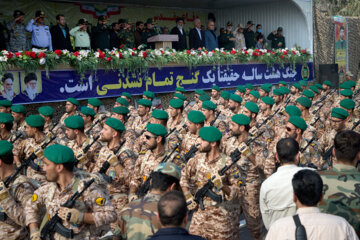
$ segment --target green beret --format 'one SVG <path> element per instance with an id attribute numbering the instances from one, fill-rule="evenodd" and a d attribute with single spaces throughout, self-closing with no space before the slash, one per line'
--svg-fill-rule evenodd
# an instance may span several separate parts
<path id="1" fill-rule="evenodd" d="M 52 107 L 48 106 L 43 106 L 38 109 L 39 114 L 44 115 L 42 116 L 47 116 L 51 117 L 53 115 L 54 111 L 54 109 Z"/>
<path id="2" fill-rule="evenodd" d="M 122 115 L 126 115 L 130 113 L 128 112 L 130 112 L 128 108 L 124 106 L 118 106 L 120 107 L 116 107 L 112 109 L 112 112 Z"/>
<path id="3" fill-rule="evenodd" d="M 95 112 L 92 108 L 85 106 L 82 107 L 80 112 L 86 116 L 95 116 L 96 113 Z"/>
<path id="4" fill-rule="evenodd" d="M 288 105 L 285 109 L 285 112 L 290 116 L 301 116 L 301 112 L 299 108 L 297 106 L 291 105 L 289 107 Z"/>
<path id="5" fill-rule="evenodd" d="M 287 82 L 283 81 L 279 81 L 278 84 L 287 85 Z"/>
<path id="6" fill-rule="evenodd" d="M 123 92 L 122 95 L 123 96 L 127 97 L 128 99 L 132 99 L 131 93 L 130 95 L 128 92 Z"/>
<path id="7" fill-rule="evenodd" d="M 344 83 L 340 84 L 339 88 L 342 89 L 351 89 L 352 88 L 352 84 L 351 86 L 350 82 L 342 82 Z"/>
<path id="8" fill-rule="evenodd" d="M 206 118 L 204 114 L 200 111 L 197 111 L 193 110 L 189 112 L 187 117 L 190 122 L 197 123 L 204 123 L 204 122 Z"/>
<path id="9" fill-rule="evenodd" d="M 222 91 L 220 95 L 220 97 L 221 97 L 226 100 L 229 100 L 230 98 L 230 94 L 231 96 L 230 92 L 226 91 Z"/>
<path id="10" fill-rule="evenodd" d="M 259 112 L 259 108 L 257 104 L 252 102 L 246 102 L 245 105 L 246 108 L 253 113 L 257 113 Z"/>
<path id="11" fill-rule="evenodd" d="M 331 116 L 339 119 L 343 119 L 343 120 L 347 118 L 349 115 L 349 113 L 345 110 L 342 108 L 333 108 L 331 112 Z"/>
<path id="12" fill-rule="evenodd" d="M 312 102 L 309 98 L 305 97 L 299 97 L 296 101 L 301 105 L 307 108 L 310 108 L 312 104 Z"/>
<path id="13" fill-rule="evenodd" d="M 122 132 L 125 131 L 125 127 L 123 123 L 118 119 L 112 118 L 108 118 L 105 122 L 105 124 L 109 126 L 115 130 Z"/>
<path id="14" fill-rule="evenodd" d="M 315 86 L 319 89 L 324 90 L 323 86 L 319 83 L 317 83 L 313 85 Z"/>
<path id="15" fill-rule="evenodd" d="M 180 99 L 171 99 L 169 102 L 169 104 L 172 108 L 179 109 L 182 107 L 183 107 L 184 103 L 184 101 Z"/>
<path id="16" fill-rule="evenodd" d="M 160 136 L 164 137 L 168 132 L 164 126 L 160 124 L 147 124 L 147 131 L 155 135 L 156 136 Z"/>
<path id="17" fill-rule="evenodd" d="M 236 114 L 232 116 L 231 120 L 236 123 L 240 125 L 249 125 L 251 120 L 250 119 L 249 117 L 243 114 Z"/>
<path id="18" fill-rule="evenodd" d="M 313 91 L 309 90 L 304 90 L 302 93 L 302 95 L 308 98 L 313 98 L 315 95 Z"/>
<path id="19" fill-rule="evenodd" d="M 195 92 L 195 94 L 199 95 L 202 96 L 200 95 L 205 95 L 206 94 L 204 90 L 200 89 L 196 89 Z"/>
<path id="20" fill-rule="evenodd" d="M 303 80 L 300 80 L 299 83 L 301 86 L 307 86 L 307 81 Z"/>
<path id="21" fill-rule="evenodd" d="M 143 95 L 147 97 L 148 98 L 154 99 L 155 98 L 155 94 L 153 92 L 149 91 L 145 91 L 144 93 L 143 91 Z"/>
<path id="22" fill-rule="evenodd" d="M 79 104 L 78 100 L 74 98 L 67 98 L 66 101 L 72 103 L 74 105 L 78 106 Z"/>
<path id="23" fill-rule="evenodd" d="M 323 84 L 328 86 L 333 87 L 332 81 L 331 83 L 329 80 L 327 80 L 323 82 Z"/>
<path id="24" fill-rule="evenodd" d="M 266 83 L 262 85 L 266 87 L 266 88 L 270 88 L 271 89 L 273 85 L 270 83 Z"/>
<path id="25" fill-rule="evenodd" d="M 72 149 L 66 146 L 58 144 L 53 144 L 55 145 L 48 146 L 44 151 L 44 156 L 50 161 L 56 164 L 70 163 L 75 162 L 75 158 L 74 153 Z"/>
<path id="26" fill-rule="evenodd" d="M 205 101 L 209 101 L 211 99 L 210 96 L 206 95 L 200 95 L 199 100 L 203 102 Z"/>
<path id="27" fill-rule="evenodd" d="M 0 100 L 0 107 L 11 107 L 12 106 L 12 102 L 6 99 L 2 100 Z"/>
<path id="28" fill-rule="evenodd" d="M 281 90 L 283 94 L 289 94 L 290 92 L 289 88 L 283 86 L 279 88 L 280 92 Z"/>
<path id="29" fill-rule="evenodd" d="M 353 91 L 352 91 L 349 89 L 345 89 L 341 91 L 340 90 L 340 94 L 347 97 L 351 97 L 353 95 Z"/>
<path id="30" fill-rule="evenodd" d="M 88 99 L 88 104 L 92 105 L 90 106 L 98 107 L 102 105 L 103 105 L 102 101 L 98 100 L 100 99 L 95 98 L 92 98 Z"/>
<path id="31" fill-rule="evenodd" d="M 215 85 L 211 88 L 214 90 L 219 91 L 217 92 L 221 91 L 219 87 Z"/>
<path id="32" fill-rule="evenodd" d="M 32 115 L 28 116 L 25 120 L 25 122 L 31 127 L 37 128 L 39 127 L 43 127 L 45 123 L 45 122 L 44 118 L 39 115 Z"/>
<path id="33" fill-rule="evenodd" d="M 314 85 L 312 86 L 311 86 L 308 88 L 314 92 L 314 93 L 319 94 L 318 87 Z"/>
<path id="34" fill-rule="evenodd" d="M 178 97 L 177 98 L 182 100 L 183 101 L 187 100 L 186 99 L 186 98 L 183 94 L 177 93 L 176 94 L 175 92 L 174 97 Z"/>
<path id="35" fill-rule="evenodd" d="M 280 96 L 284 95 L 283 94 L 281 90 L 279 89 L 274 89 L 273 91 L 273 95 Z"/>
<path id="36" fill-rule="evenodd" d="M 125 99 L 121 97 L 118 97 L 116 100 L 116 102 L 126 107 L 130 106 L 129 105 L 129 102 Z"/>
<path id="37" fill-rule="evenodd" d="M 237 102 L 241 104 L 242 103 L 242 99 L 239 95 L 235 94 L 231 94 L 230 96 L 230 100 L 234 100 L 232 101 Z"/>
<path id="38" fill-rule="evenodd" d="M 179 167 L 175 164 L 171 162 L 164 162 L 159 164 L 154 171 L 156 172 L 160 172 L 167 175 L 174 177 L 180 181 L 181 175 L 181 171 L 180 167 Z"/>
<path id="39" fill-rule="evenodd" d="M 238 85 L 237 88 L 238 91 L 242 93 L 245 93 L 246 92 L 246 88 L 241 85 Z"/>
<path id="40" fill-rule="evenodd" d="M 68 128 L 75 129 L 79 129 L 84 128 L 84 121 L 82 117 L 78 115 L 74 115 L 74 116 L 67 117 L 64 121 L 66 127 Z"/>
<path id="41" fill-rule="evenodd" d="M 300 84 L 299 83 L 295 83 L 291 86 L 293 86 L 299 90 L 302 90 L 302 88 Z"/>
<path id="42" fill-rule="evenodd" d="M 153 109 L 152 116 L 153 118 L 161 120 L 168 120 L 169 117 L 167 112 L 163 110 L 155 109 L 154 111 Z"/>
<path id="43" fill-rule="evenodd" d="M 355 102 L 351 99 L 344 99 L 340 101 L 340 106 L 346 109 L 351 110 L 355 108 Z"/>
<path id="44" fill-rule="evenodd" d="M 215 110 L 217 107 L 217 105 L 211 101 L 204 101 L 202 104 L 202 108 L 209 110 L 211 110 L 215 111 Z"/>
<path id="45" fill-rule="evenodd" d="M 289 122 L 293 124 L 296 127 L 302 130 L 303 131 L 305 131 L 307 129 L 307 125 L 305 121 L 302 117 L 296 116 L 290 116 L 289 118 Z"/>
<path id="46" fill-rule="evenodd" d="M 141 105 L 147 107 L 151 107 L 152 106 L 152 102 L 150 100 L 146 99 L 141 99 L 138 101 L 138 105 Z"/>
<path id="47" fill-rule="evenodd" d="M 12 123 L 14 120 L 13 116 L 11 114 L 7 113 L 0 112 L 0 123 L 6 124 L 8 123 Z"/>
<path id="48" fill-rule="evenodd" d="M 25 106 L 21 105 L 13 105 L 12 107 L 11 105 L 11 110 L 12 112 L 21 113 L 25 114 L 26 113 L 26 109 Z"/>
<path id="49" fill-rule="evenodd" d="M 354 81 L 348 81 L 348 82 L 351 87 L 355 87 L 356 86 L 356 82 Z"/>
<path id="50" fill-rule="evenodd" d="M 260 94 L 256 91 L 252 90 L 251 92 L 250 90 L 250 94 L 256 98 L 259 99 L 260 98 Z"/>
<path id="51" fill-rule="evenodd" d="M 9 142 L 5 140 L 0 140 L 0 157 L 7 156 L 11 155 L 13 148 L 13 147 L 12 143 Z"/>
<path id="52" fill-rule="evenodd" d="M 274 99 L 272 97 L 266 96 L 264 97 L 262 97 L 261 100 L 261 102 L 262 100 L 265 104 L 270 105 L 272 106 L 274 103 Z"/>
<path id="53" fill-rule="evenodd" d="M 245 88 L 250 90 L 254 89 L 254 86 L 251 84 L 249 83 L 245 85 Z"/>
<path id="54" fill-rule="evenodd" d="M 187 92 L 186 91 L 183 87 L 178 87 L 177 86 L 176 91 L 183 93 Z"/>
<path id="55" fill-rule="evenodd" d="M 215 127 L 211 126 L 207 127 L 202 127 L 199 131 L 199 136 L 204 140 L 210 142 L 215 142 L 220 141 L 222 137 L 222 132 L 221 134 L 220 130 Z"/>
<path id="56" fill-rule="evenodd" d="M 271 89 L 267 86 L 265 86 L 265 84 L 261 86 L 261 89 L 266 92 L 269 93 Z"/>

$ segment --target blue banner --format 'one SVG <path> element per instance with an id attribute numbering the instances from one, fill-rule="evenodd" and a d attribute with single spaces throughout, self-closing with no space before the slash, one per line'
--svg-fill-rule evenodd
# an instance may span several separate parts
<path id="1" fill-rule="evenodd" d="M 48 77 L 45 71 L 38 72 L 25 75 L 24 72 L 10 71 L 2 77 L 1 98 L 5 98 L 11 100 L 15 103 L 27 104 L 43 102 L 50 102 L 63 101 L 70 96 L 79 99 L 114 97 L 120 96 L 125 91 L 131 94 L 136 95 L 142 94 L 142 92 L 148 90 L 158 93 L 174 92 L 176 87 L 183 87 L 189 91 L 197 89 L 210 89 L 214 84 L 222 88 L 229 88 L 248 83 L 255 85 L 260 85 L 266 83 L 277 83 L 280 81 L 285 81 L 291 83 L 304 79 L 309 81 L 313 81 L 313 63 L 295 65 L 295 70 L 290 66 L 281 67 L 277 65 L 268 68 L 265 64 L 244 64 L 213 66 L 200 66 L 191 70 L 187 67 L 165 67 L 161 69 L 155 68 L 150 68 L 146 74 L 123 73 L 114 71 L 108 71 L 100 69 L 94 74 L 87 74 L 82 80 L 76 72 L 69 70 L 64 70 L 50 71 Z"/>

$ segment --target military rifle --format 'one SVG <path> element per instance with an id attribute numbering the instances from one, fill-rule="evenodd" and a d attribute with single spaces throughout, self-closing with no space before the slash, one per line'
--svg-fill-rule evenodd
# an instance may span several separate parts
<path id="1" fill-rule="evenodd" d="M 106 115 L 102 115 L 99 119 L 95 121 L 95 124 L 94 122 L 86 132 L 85 134 L 88 135 L 90 134 L 92 129 L 102 121 L 106 118 Z"/>

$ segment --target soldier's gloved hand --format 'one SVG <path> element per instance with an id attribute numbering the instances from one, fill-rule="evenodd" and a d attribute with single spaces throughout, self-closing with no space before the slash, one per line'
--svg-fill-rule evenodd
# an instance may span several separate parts
<path id="1" fill-rule="evenodd" d="M 80 162 L 78 163 L 82 164 L 86 162 L 86 156 L 82 149 L 80 149 L 80 150 L 76 152 L 76 159 Z"/>
<path id="2" fill-rule="evenodd" d="M 40 230 L 37 228 L 33 229 L 30 233 L 30 240 L 41 240 L 40 235 Z"/>
<path id="3" fill-rule="evenodd" d="M 4 202 L 3 201 L 8 199 L 10 196 L 9 192 L 5 185 L 3 181 L 0 181 L 0 202 Z"/>
<path id="4" fill-rule="evenodd" d="M 215 169 L 215 171 L 214 169 L 211 175 L 212 181 L 213 182 L 216 189 L 218 190 L 222 189 L 224 185 L 223 184 L 224 176 L 220 176 L 218 172 L 219 171 Z"/>
<path id="5" fill-rule="evenodd" d="M 194 198 L 190 192 L 188 191 L 184 193 L 186 199 L 187 207 L 189 211 L 195 210 L 197 207 L 197 203 L 196 203 Z"/>
<path id="6" fill-rule="evenodd" d="M 138 199 L 138 198 L 137 194 L 132 193 L 131 195 L 130 193 L 128 199 L 129 203 L 133 201 Z"/>
<path id="7" fill-rule="evenodd" d="M 61 207 L 59 211 L 59 217 L 64 221 L 70 222 L 74 224 L 81 224 L 83 221 L 84 217 L 84 213 L 79 211 L 79 210 L 72 208 Z"/>

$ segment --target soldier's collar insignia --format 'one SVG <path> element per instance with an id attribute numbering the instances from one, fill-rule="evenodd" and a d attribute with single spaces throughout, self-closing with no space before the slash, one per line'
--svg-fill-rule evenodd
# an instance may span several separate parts
<path id="1" fill-rule="evenodd" d="M 105 198 L 97 198 L 95 202 L 96 202 L 96 204 L 100 206 L 104 205 L 106 201 Z"/>

